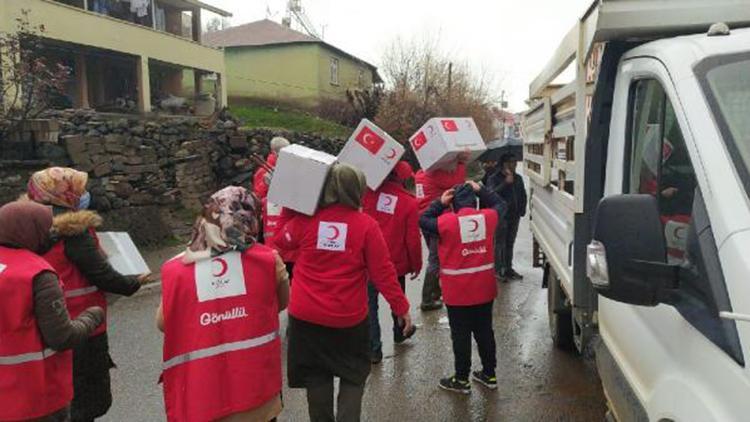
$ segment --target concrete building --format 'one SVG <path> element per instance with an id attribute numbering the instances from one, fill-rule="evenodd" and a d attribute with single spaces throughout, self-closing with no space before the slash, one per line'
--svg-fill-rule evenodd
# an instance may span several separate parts
<path id="1" fill-rule="evenodd" d="M 374 84 L 382 82 L 376 67 L 326 42 L 299 32 L 270 20 L 263 20 L 205 34 L 205 44 L 225 48 L 229 99 L 231 104 L 246 101 L 263 101 L 293 103 L 304 106 L 318 106 L 324 99 L 345 100 L 347 89 L 370 89 Z"/>
<path id="2" fill-rule="evenodd" d="M 221 50 L 202 44 L 202 13 L 206 11 L 223 16 L 231 16 L 229 13 L 195 0 L 0 0 L 0 31 L 10 33 L 16 30 L 16 19 L 27 9 L 31 25 L 44 25 L 44 55 L 56 59 L 73 70 L 65 93 L 73 107 L 90 107 L 102 111 L 131 111 L 150 112 L 155 103 L 172 96 L 184 97 L 209 92 L 214 94 L 219 106 L 226 104 L 226 89 L 224 55 Z M 186 94 L 184 80 L 189 74 L 191 91 Z"/>

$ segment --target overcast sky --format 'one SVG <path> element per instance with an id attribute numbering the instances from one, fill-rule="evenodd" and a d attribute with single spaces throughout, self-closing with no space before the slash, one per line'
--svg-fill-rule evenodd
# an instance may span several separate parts
<path id="1" fill-rule="evenodd" d="M 491 73 L 507 93 L 511 110 L 522 111 L 529 84 L 554 52 L 561 39 L 593 0 L 345 0 L 301 0 L 308 15 L 318 29 L 325 28 L 324 40 L 377 66 L 386 47 L 398 36 L 406 39 L 439 36 L 447 52 L 456 57 L 456 62 L 467 61 L 476 71 L 484 70 Z M 232 26 L 267 18 L 280 22 L 285 12 L 287 0 L 203 0 L 233 13 L 230 22 Z"/>

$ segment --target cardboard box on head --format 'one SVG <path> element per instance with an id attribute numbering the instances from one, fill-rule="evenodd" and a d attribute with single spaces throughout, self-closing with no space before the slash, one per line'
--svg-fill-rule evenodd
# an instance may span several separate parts
<path id="1" fill-rule="evenodd" d="M 456 160 L 459 154 L 468 152 L 472 161 L 486 150 L 485 144 L 472 118 L 434 118 L 429 120 L 410 138 L 409 142 L 423 170 L 428 171 L 448 166 Z"/>
<path id="2" fill-rule="evenodd" d="M 368 187 L 373 190 L 378 189 L 405 152 L 404 147 L 385 132 L 367 119 L 363 119 L 338 156 L 338 161 L 350 165 L 359 169 L 365 174 Z"/>
<path id="3" fill-rule="evenodd" d="M 314 215 L 330 169 L 337 160 L 335 156 L 299 145 L 290 145 L 280 150 L 267 197 L 269 202 L 285 207 L 310 216 Z"/>

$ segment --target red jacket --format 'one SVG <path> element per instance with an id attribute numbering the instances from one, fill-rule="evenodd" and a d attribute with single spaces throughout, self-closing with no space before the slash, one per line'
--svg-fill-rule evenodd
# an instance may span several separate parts
<path id="1" fill-rule="evenodd" d="M 37 324 L 33 300 L 33 278 L 45 271 L 54 272 L 49 264 L 41 257 L 26 250 L 7 248 L 0 245 L 0 420 L 24 420 L 40 418 L 55 412 L 67 406 L 73 398 L 72 363 L 72 355 L 71 351 L 55 352 L 46 348 Z"/>
<path id="2" fill-rule="evenodd" d="M 298 253 L 296 250 L 284 250 L 280 248 L 275 244 L 275 240 L 281 230 L 283 207 L 269 202 L 267 198 L 262 199 L 263 217 L 263 226 L 264 240 L 266 245 L 277 250 L 285 263 L 292 263 L 296 261 Z"/>
<path id="3" fill-rule="evenodd" d="M 389 250 L 391 258 L 396 268 L 397 274 L 401 276 L 411 273 L 420 273 L 422 265 L 422 249 L 420 232 L 418 222 L 418 213 L 417 202 L 414 196 L 403 188 L 398 182 L 387 181 L 376 191 L 368 190 L 363 200 L 363 211 L 375 219 L 379 225 Z"/>
<path id="4" fill-rule="evenodd" d="M 466 178 L 466 165 L 459 162 L 454 170 L 447 170 L 439 169 L 429 172 L 421 170 L 415 174 L 415 182 L 418 201 L 419 213 L 421 214 L 434 200 L 439 198 L 445 191 L 452 188 L 457 185 L 465 182 Z"/>
<path id="5" fill-rule="evenodd" d="M 266 181 L 265 178 L 268 172 L 263 167 L 259 167 L 256 171 L 253 177 L 253 191 L 259 199 L 264 199 L 268 194 L 269 189 L 269 185 Z M 274 169 L 277 161 L 277 155 L 273 153 L 269 153 L 266 159 L 267 164 Z"/>
<path id="6" fill-rule="evenodd" d="M 258 244 L 243 252 L 230 252 L 196 263 L 184 264 L 179 257 L 168 261 L 162 268 L 163 287 L 162 306 L 164 316 L 163 383 L 166 412 L 168 421 L 209 421 L 257 408 L 278 394 L 282 387 L 281 346 L 279 335 L 277 288 L 274 254 L 270 248 Z"/>
<path id="7" fill-rule="evenodd" d="M 446 212 L 438 218 L 439 241 L 438 252 L 441 266 L 440 271 L 440 283 L 445 303 L 451 306 L 469 306 L 483 304 L 493 301 L 497 295 L 497 283 L 495 278 L 494 237 L 498 221 L 498 213 L 492 209 L 478 209 L 464 208 L 456 212 Z"/>
<path id="8" fill-rule="evenodd" d="M 294 267 L 289 313 L 296 318 L 319 325 L 336 328 L 352 327 L 362 322 L 368 316 L 367 282 L 369 278 L 388 301 L 395 315 L 405 315 L 409 310 L 409 302 L 400 288 L 394 266 L 390 259 L 387 246 L 377 222 L 366 214 L 343 205 L 336 204 L 321 209 L 312 217 L 294 213 L 285 209 L 283 215 L 283 228 L 275 243 L 283 249 L 299 250 L 299 255 Z"/>

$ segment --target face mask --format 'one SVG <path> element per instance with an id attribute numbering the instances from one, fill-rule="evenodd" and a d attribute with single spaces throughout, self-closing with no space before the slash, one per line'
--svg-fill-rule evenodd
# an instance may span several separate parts
<path id="1" fill-rule="evenodd" d="M 91 200 L 91 196 L 89 192 L 87 191 L 80 197 L 79 202 L 77 209 L 80 210 L 85 210 L 89 208 Z"/>

